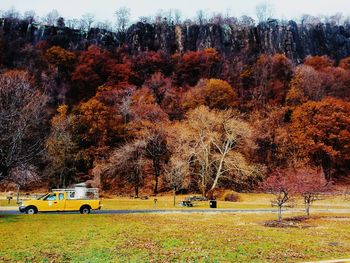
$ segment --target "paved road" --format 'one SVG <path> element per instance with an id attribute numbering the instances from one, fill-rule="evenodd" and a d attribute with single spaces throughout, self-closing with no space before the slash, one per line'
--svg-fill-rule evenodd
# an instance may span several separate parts
<path id="1" fill-rule="evenodd" d="M 204 209 L 182 210 L 178 209 L 170 210 L 152 209 L 147 210 L 96 210 L 91 212 L 94 214 L 161 214 L 184 213 L 238 213 L 275 213 L 278 211 L 274 209 L 259 209 L 245 210 L 223 209 L 214 209 L 210 210 Z M 17 210 L 3 210 L 2 211 L 0 207 L 0 215 L 12 214 L 10 215 L 22 214 Z M 79 214 L 79 212 L 44 212 L 47 214 Z"/>
<path id="2" fill-rule="evenodd" d="M 204 209 L 194 209 L 190 210 L 178 209 L 171 210 L 153 209 L 149 209 L 147 210 L 100 210 L 92 211 L 93 214 L 171 214 L 176 213 L 180 214 L 197 213 L 277 213 L 277 209 L 251 209 L 247 210 L 243 209 L 210 209 L 212 210 Z M 340 213 L 350 213 L 350 209 L 315 209 L 312 211 L 317 212 Z M 22 214 L 17 210 L 7 209 L 7 210 L 0 208 L 0 215 L 15 215 Z M 51 214 L 79 214 L 79 212 L 45 212 Z M 302 212 L 305 210 L 299 209 L 290 209 L 283 211 L 288 213 L 295 212 Z"/>

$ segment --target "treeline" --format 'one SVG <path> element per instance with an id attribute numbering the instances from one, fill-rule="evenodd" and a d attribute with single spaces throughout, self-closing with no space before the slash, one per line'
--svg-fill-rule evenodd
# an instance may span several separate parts
<path id="1" fill-rule="evenodd" d="M 250 16 L 244 15 L 237 17 L 232 15 L 228 9 L 226 12 L 209 12 L 205 10 L 198 10 L 194 17 L 184 17 L 180 9 L 159 10 L 152 15 L 146 16 L 142 16 L 136 19 L 132 19 L 131 9 L 124 7 L 120 7 L 113 10 L 113 20 L 97 20 L 93 13 L 85 13 L 80 18 L 64 17 L 55 9 L 43 15 L 39 15 L 33 10 L 28 10 L 23 13 L 20 12 L 13 7 L 8 10 L 0 10 L 0 18 L 11 20 L 24 21 L 30 24 L 34 24 L 50 26 L 55 26 L 59 28 L 66 27 L 75 30 L 79 30 L 83 32 L 87 32 L 94 28 L 114 32 L 125 32 L 134 23 L 160 24 L 175 25 L 202 25 L 209 24 L 248 27 L 269 21 L 278 21 L 281 25 L 289 23 L 286 19 L 279 19 L 274 13 L 274 7 L 266 3 L 261 3 L 255 7 L 255 19 Z M 350 17 L 339 12 L 331 15 L 323 15 L 315 16 L 308 14 L 303 14 L 299 17 L 294 19 L 299 25 L 307 25 L 328 24 L 333 26 L 346 25 L 350 25 Z"/>
<path id="2" fill-rule="evenodd" d="M 157 192 L 171 189 L 203 192 L 204 196 L 218 188 L 228 188 L 239 191 L 252 189 L 267 176 L 284 171 L 314 170 L 323 172 L 327 180 L 338 180 L 348 177 L 350 168 L 350 57 L 336 62 L 325 56 L 307 57 L 303 64 L 296 65 L 283 54 L 268 55 L 263 54 L 254 59 L 244 57 L 224 58 L 214 49 L 168 54 L 161 51 L 140 52 L 132 55 L 127 52 L 127 47 L 108 50 L 93 45 L 84 51 L 70 51 L 43 41 L 35 45 L 27 44 L 19 48 L 15 45 L 6 49 L 0 47 L 0 177 L 3 182 L 13 182 L 21 186 L 38 185 L 37 180 L 49 187 L 64 187 L 76 182 L 91 180 L 106 190 L 134 191 L 137 196 L 140 189 Z M 12 57 L 11 63 L 3 58 Z"/>

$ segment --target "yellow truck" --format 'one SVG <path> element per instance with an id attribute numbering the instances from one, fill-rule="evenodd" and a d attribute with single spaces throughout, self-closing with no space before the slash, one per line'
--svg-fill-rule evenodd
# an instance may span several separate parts
<path id="1" fill-rule="evenodd" d="M 23 201 L 19 208 L 20 213 L 35 214 L 38 212 L 68 211 L 79 211 L 83 214 L 89 214 L 92 210 L 96 210 L 101 209 L 101 201 L 98 199 L 96 199 L 96 195 L 84 193 L 84 195 L 77 195 L 80 193 L 73 190 L 57 190 L 50 193 L 44 195 L 37 199 Z"/>

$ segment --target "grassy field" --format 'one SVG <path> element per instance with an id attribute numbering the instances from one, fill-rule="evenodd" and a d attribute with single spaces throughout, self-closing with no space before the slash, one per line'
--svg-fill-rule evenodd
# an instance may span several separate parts
<path id="1" fill-rule="evenodd" d="M 294 227 L 280 228 L 266 227 L 264 223 L 275 218 L 275 214 L 197 214 L 166 214 L 102 215 L 49 214 L 0 216 L 0 262 L 7 262 L 299 262 L 320 259 L 345 258 L 350 256 L 350 215 L 319 214 L 313 218 L 297 223 Z"/>

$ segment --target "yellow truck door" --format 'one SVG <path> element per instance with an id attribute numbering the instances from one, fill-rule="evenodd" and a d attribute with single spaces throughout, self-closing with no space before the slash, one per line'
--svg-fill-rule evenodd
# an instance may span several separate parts
<path id="1" fill-rule="evenodd" d="M 65 198 L 64 193 L 51 193 L 43 199 L 41 203 L 41 207 L 39 207 L 39 211 L 59 211 L 64 210 L 65 202 Z"/>

